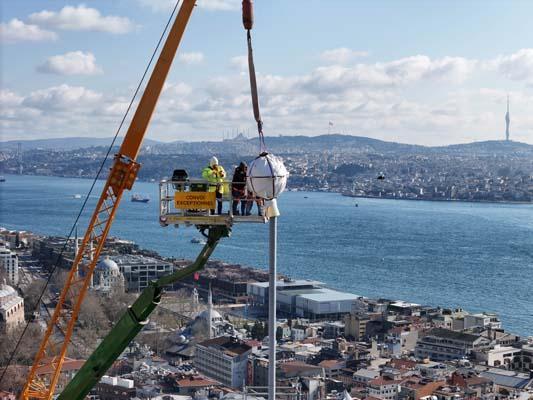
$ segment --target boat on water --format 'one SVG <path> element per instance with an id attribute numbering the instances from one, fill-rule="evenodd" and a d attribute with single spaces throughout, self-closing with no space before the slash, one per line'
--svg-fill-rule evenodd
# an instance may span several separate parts
<path id="1" fill-rule="evenodd" d="M 137 202 L 146 203 L 150 201 L 150 198 L 147 196 L 139 194 L 133 194 L 131 197 L 131 201 L 133 202 Z"/>
<path id="2" fill-rule="evenodd" d="M 82 198 L 81 194 L 74 194 L 73 197 L 75 199 L 80 199 Z"/>
<path id="3" fill-rule="evenodd" d="M 191 243 L 196 244 L 206 244 L 206 241 L 202 239 L 196 238 L 192 238 L 191 241 Z"/>
<path id="4" fill-rule="evenodd" d="M 0 182 L 5 182 L 6 180 L 7 179 L 3 176 L 0 176 Z"/>

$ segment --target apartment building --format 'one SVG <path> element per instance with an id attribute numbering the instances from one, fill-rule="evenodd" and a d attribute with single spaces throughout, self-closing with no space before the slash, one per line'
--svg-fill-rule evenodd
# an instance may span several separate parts
<path id="1" fill-rule="evenodd" d="M 252 348 L 243 342 L 231 337 L 220 337 L 211 339 L 196 344 L 196 351 L 194 361 L 194 365 L 200 372 L 213 379 L 227 386 L 234 388 L 241 388 L 247 376 L 248 361 L 248 357 L 251 352 Z"/>

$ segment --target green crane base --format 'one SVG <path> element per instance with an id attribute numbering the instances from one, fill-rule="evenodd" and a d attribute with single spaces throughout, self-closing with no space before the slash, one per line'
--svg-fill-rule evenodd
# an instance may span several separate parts
<path id="1" fill-rule="evenodd" d="M 85 397 L 113 363 L 148 321 L 148 317 L 160 302 L 164 286 L 174 283 L 202 269 L 205 265 L 220 239 L 230 235 L 230 229 L 224 226 L 210 227 L 207 237 L 207 242 L 194 262 L 186 267 L 152 282 L 143 291 L 137 299 L 122 316 L 118 322 L 103 340 L 59 396 L 57 400 L 81 400 Z"/>

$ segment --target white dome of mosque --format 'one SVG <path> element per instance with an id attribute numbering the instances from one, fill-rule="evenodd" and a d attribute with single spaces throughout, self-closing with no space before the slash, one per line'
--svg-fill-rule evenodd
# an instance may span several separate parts
<path id="1" fill-rule="evenodd" d="M 103 272 L 107 272 L 111 275 L 115 275 L 116 276 L 120 274 L 120 270 L 116 262 L 106 256 L 106 257 L 99 261 L 96 267 L 97 270 Z"/>
<path id="2" fill-rule="evenodd" d="M 17 295 L 17 293 L 14 288 L 6 284 L 0 284 L 0 298 L 9 297 L 7 296 Z"/>
<path id="3" fill-rule="evenodd" d="M 223 319 L 221 315 L 218 311 L 214 310 L 212 310 L 211 315 L 212 322 L 219 322 L 223 321 Z M 197 316 L 200 318 L 207 321 L 208 320 L 209 312 L 208 310 L 204 310 Z"/>

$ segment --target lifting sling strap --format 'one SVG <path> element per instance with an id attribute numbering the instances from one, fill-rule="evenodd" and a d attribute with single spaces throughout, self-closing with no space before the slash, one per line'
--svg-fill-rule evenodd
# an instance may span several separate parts
<path id="1" fill-rule="evenodd" d="M 253 0 L 243 0 L 243 22 L 244 26 L 247 31 L 248 62 L 251 93 L 253 110 L 255 121 L 257 122 L 257 126 L 260 144 L 260 153 L 266 152 L 266 146 L 264 141 L 263 124 L 260 113 L 255 68 L 253 58 L 253 51 L 252 46 L 251 31 L 253 24 Z"/>

